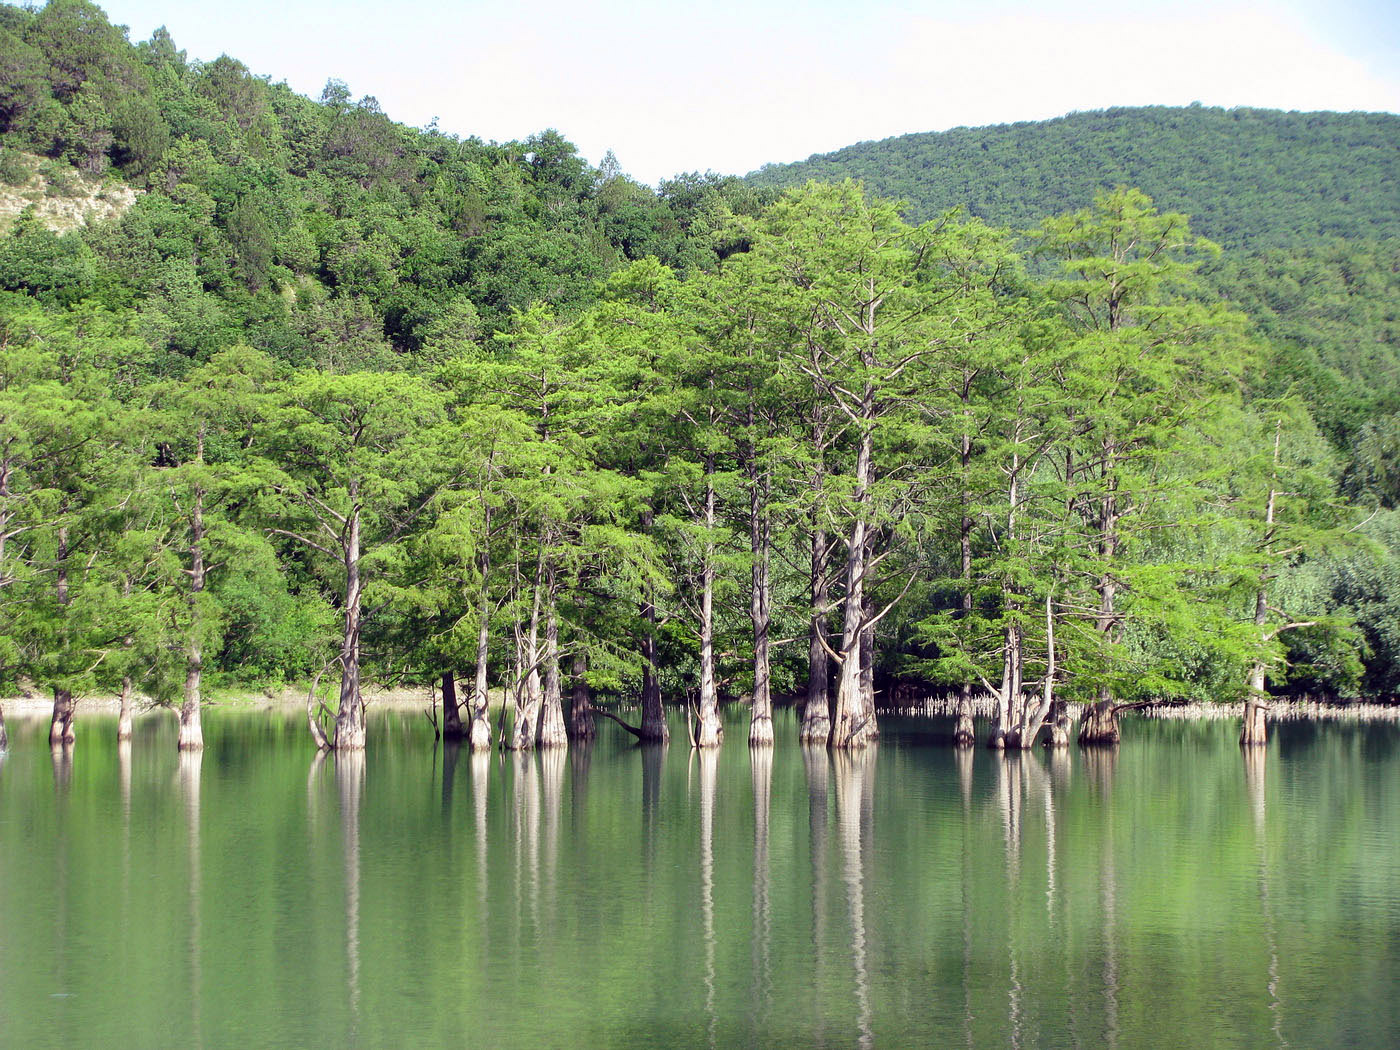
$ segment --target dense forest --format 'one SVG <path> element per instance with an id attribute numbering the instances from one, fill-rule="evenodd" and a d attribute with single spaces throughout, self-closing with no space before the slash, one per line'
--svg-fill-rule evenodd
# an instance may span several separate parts
<path id="1" fill-rule="evenodd" d="M 978 202 L 931 198 L 902 214 L 873 176 L 781 191 L 707 173 L 640 187 L 607 159 L 594 169 L 554 130 L 504 145 L 401 126 L 336 80 L 313 102 L 227 58 L 190 62 L 164 31 L 137 45 L 86 0 L 54 0 L 39 10 L 0 7 L 0 173 L 14 219 L 0 246 L 0 689 L 54 693 L 53 742 L 72 740 L 75 703 L 98 692 L 122 696 L 124 733 L 137 695 L 181 707 L 181 746 L 200 746 L 199 707 L 208 684 L 313 682 L 310 728 L 322 747 L 364 746 L 363 682 L 442 683 L 445 734 L 523 749 L 591 733 L 595 695 L 639 703 L 636 736 L 665 735 L 664 705 L 683 705 L 696 744 L 719 743 L 719 703 L 742 696 L 752 705 L 751 741 L 770 741 L 774 699 L 797 699 L 804 739 L 855 747 L 874 737 L 876 698 L 902 682 L 998 698 L 997 743 L 1026 747 L 1066 701 L 1093 705 L 1085 731 L 1112 736 L 1115 705 L 1148 699 L 1259 700 L 1274 692 L 1393 692 L 1400 667 L 1393 582 L 1400 577 L 1400 403 L 1396 402 L 1394 198 L 1368 164 L 1393 170 L 1396 118 L 1319 117 L 1315 137 L 1299 125 L 1278 178 L 1302 186 L 1303 168 L 1329 180 L 1329 200 L 1349 194 L 1357 227 L 1323 220 L 1297 238 L 1231 237 L 1209 205 L 1198 220 L 1148 178 L 1095 162 L 1083 130 L 1076 197 L 1037 198 L 1027 151 L 997 145 L 1007 180 L 1026 179 L 1015 213 L 981 216 Z M 494 725 L 486 696 L 503 686 L 511 699 Z M 1347 178 L 1329 167 L 1338 141 L 1351 153 Z M 1242 117 L 1295 128 L 1293 114 Z"/>

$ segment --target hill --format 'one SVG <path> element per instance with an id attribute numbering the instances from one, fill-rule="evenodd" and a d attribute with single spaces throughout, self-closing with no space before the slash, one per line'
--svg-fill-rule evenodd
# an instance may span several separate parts
<path id="1" fill-rule="evenodd" d="M 1055 120 L 917 134 L 858 144 L 792 164 L 769 165 L 746 177 L 754 186 L 779 187 L 852 177 L 878 194 L 906 201 L 911 220 L 927 220 L 957 206 L 991 222 L 1025 229 L 1045 215 L 1081 208 L 1100 189 L 1122 184 L 1141 188 L 1163 208 L 1189 213 L 1198 231 L 1226 246 L 1255 249 L 1296 246 L 1320 237 L 1387 238 L 1400 235 L 1400 116 L 1380 113 L 1306 113 L 1193 106 L 1120 108 L 1071 114 Z"/>

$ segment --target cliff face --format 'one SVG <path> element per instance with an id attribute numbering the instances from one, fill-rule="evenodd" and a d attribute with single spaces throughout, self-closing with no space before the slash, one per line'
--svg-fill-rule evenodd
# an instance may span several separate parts
<path id="1" fill-rule="evenodd" d="M 33 208 L 35 216 L 47 227 L 58 233 L 120 217 L 137 200 L 137 191 L 113 179 L 95 180 L 70 166 L 23 153 L 11 152 L 5 159 L 6 175 L 17 182 L 0 181 L 0 233 L 7 233 L 13 221 L 28 208 Z"/>

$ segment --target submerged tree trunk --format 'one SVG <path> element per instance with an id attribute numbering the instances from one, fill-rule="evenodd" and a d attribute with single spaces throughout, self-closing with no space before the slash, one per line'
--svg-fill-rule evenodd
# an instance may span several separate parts
<path id="1" fill-rule="evenodd" d="M 201 751 L 204 746 L 201 721 L 202 647 L 201 641 L 200 604 L 206 581 L 203 543 L 204 537 L 203 505 L 204 493 L 200 481 L 196 480 L 192 500 L 190 556 L 191 562 L 189 588 L 187 602 L 190 616 L 186 655 L 186 677 L 183 702 L 180 710 L 178 744 L 179 751 Z M 197 438 L 196 465 L 202 465 L 204 437 L 202 427 Z"/>
<path id="2" fill-rule="evenodd" d="M 342 673 L 338 707 L 331 745 L 335 750 L 361 750 L 366 746 L 364 708 L 360 682 L 360 643 L 362 586 L 360 574 L 360 522 L 358 481 L 351 480 L 349 487 L 351 508 L 347 524 L 347 537 L 344 549 L 346 581 L 342 644 L 340 658 Z"/>
<path id="3" fill-rule="evenodd" d="M 442 736 L 444 740 L 458 740 L 464 735 L 454 675 L 451 671 L 443 671 L 440 676 L 442 711 Z"/>
<path id="4" fill-rule="evenodd" d="M 713 479 L 714 459 L 712 455 L 707 457 L 705 467 L 705 483 L 704 524 L 706 528 L 701 575 L 700 636 L 700 684 L 694 731 L 694 746 L 703 749 L 715 747 L 722 743 L 723 732 L 719 717 L 713 630 L 714 626 L 713 603 L 715 575 L 715 545 L 711 534 L 716 524 L 716 496 Z"/>
<path id="5" fill-rule="evenodd" d="M 559 661 L 559 632 L 556 593 L 555 568 L 550 563 L 546 572 L 546 603 L 544 657 L 544 676 L 542 702 L 536 738 L 539 747 L 554 747 L 567 746 L 568 737 L 564 720 L 561 679 Z"/>
<path id="6" fill-rule="evenodd" d="M 596 722 L 591 701 L 591 694 L 586 676 L 587 670 L 587 658 L 581 651 L 574 654 L 571 671 L 571 698 L 568 730 L 570 738 L 584 741 L 593 739 L 596 734 Z"/>

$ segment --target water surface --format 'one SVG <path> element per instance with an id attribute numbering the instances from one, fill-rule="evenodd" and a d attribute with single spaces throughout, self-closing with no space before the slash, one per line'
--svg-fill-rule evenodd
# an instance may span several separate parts
<path id="1" fill-rule="evenodd" d="M 797 747 L 791 713 L 779 717 L 777 749 L 751 755 L 737 714 L 720 754 L 693 756 L 685 742 L 642 750 L 608 723 L 593 746 L 548 754 L 479 756 L 435 746 L 418 713 L 372 712 L 369 754 L 317 759 L 298 716 L 211 709 L 203 757 L 178 757 L 172 721 L 142 720 L 131 748 L 117 747 L 113 720 L 87 719 L 71 758 L 50 755 L 42 723 L 11 721 L 11 751 L 0 760 L 0 1046 L 278 1047 L 291 1046 L 675 1047 L 742 1046 L 1308 1047 L 1393 1045 L 1400 1017 L 1400 731 L 1394 724 L 1281 725 L 1264 753 L 1242 756 L 1231 723 L 1129 723 L 1118 750 L 1008 756 L 931 747 L 936 723 L 890 719 L 877 749 L 838 757 Z"/>

